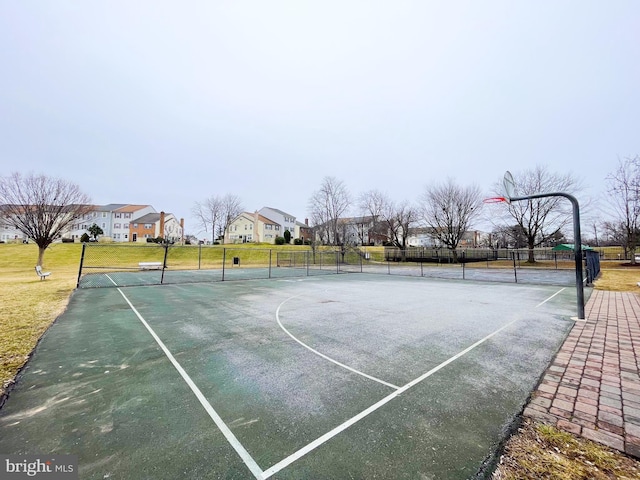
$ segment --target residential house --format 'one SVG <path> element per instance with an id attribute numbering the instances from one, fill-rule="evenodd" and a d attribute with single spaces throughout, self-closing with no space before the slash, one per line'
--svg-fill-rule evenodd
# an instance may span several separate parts
<path id="1" fill-rule="evenodd" d="M 225 243 L 266 243 L 275 244 L 275 238 L 282 235 L 281 225 L 274 221 L 257 212 L 252 213 L 248 212 L 243 212 L 234 219 L 229 225 L 225 234 Z"/>
<path id="2" fill-rule="evenodd" d="M 156 211 L 151 205 L 112 204 L 102 205 L 97 205 L 91 206 L 88 212 L 77 219 L 64 237 L 73 239 L 80 238 L 94 224 L 98 225 L 103 231 L 101 238 L 105 240 L 112 240 L 116 242 L 126 242 L 133 241 L 130 236 L 130 231 L 129 224 L 133 219 Z"/>
<path id="3" fill-rule="evenodd" d="M 138 219 L 150 213 L 156 213 L 156 211 L 151 205 L 134 205 L 128 204 L 114 210 L 112 214 L 113 227 L 112 230 L 112 239 L 116 242 L 135 242 L 138 240 L 132 236 L 132 225 L 136 219 Z"/>
<path id="4" fill-rule="evenodd" d="M 22 242 L 27 240 L 27 236 L 17 229 L 8 212 L 3 208 L 4 206 L 0 205 L 0 241 L 7 243 L 12 242 L 22 243 Z"/>
<path id="5" fill-rule="evenodd" d="M 341 244 L 358 246 L 367 245 L 380 245 L 389 238 L 387 232 L 381 232 L 386 229 L 383 224 L 375 221 L 375 217 L 371 216 L 362 216 L 358 217 L 347 217 L 339 218 L 337 224 L 337 239 L 334 239 L 335 233 L 330 222 L 316 226 L 315 231 L 316 241 L 326 244 Z"/>
<path id="6" fill-rule="evenodd" d="M 309 226 L 308 219 L 305 219 L 305 222 L 303 223 L 296 221 L 295 228 L 295 232 L 294 239 L 300 239 L 303 243 L 307 241 L 311 241 L 313 234 L 313 229 Z"/>
<path id="7" fill-rule="evenodd" d="M 413 247 L 417 247 L 438 248 L 442 247 L 441 242 L 435 238 L 432 228 L 426 227 L 409 228 L 408 246 Z M 483 236 L 482 232 L 472 230 L 464 232 L 457 248 L 475 248 L 481 245 Z"/>
<path id="8" fill-rule="evenodd" d="M 439 246 L 439 242 L 435 239 L 432 233 L 433 229 L 426 227 L 418 227 L 409 229 L 409 234 L 407 239 L 407 243 L 409 247 L 423 247 L 434 248 Z"/>
<path id="9" fill-rule="evenodd" d="M 160 237 L 169 242 L 178 242 L 182 241 L 184 221 L 179 221 L 172 213 L 159 212 L 161 213 L 152 212 L 133 219 L 129 224 L 129 237 L 132 242 L 141 241 Z"/>
<path id="10" fill-rule="evenodd" d="M 264 207 L 258 211 L 258 213 L 280 225 L 279 236 L 284 236 L 284 231 L 290 231 L 292 238 L 296 238 L 296 218 L 292 215 L 275 208 L 268 207 Z"/>

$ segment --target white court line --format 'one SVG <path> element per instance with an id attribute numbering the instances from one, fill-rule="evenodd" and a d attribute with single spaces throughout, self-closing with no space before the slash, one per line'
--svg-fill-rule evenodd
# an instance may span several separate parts
<path id="1" fill-rule="evenodd" d="M 401 394 L 472 350 L 517 321 L 517 319 L 508 323 L 447 360 L 419 377 L 393 392 L 378 402 L 317 439 L 271 467 L 263 472 L 265 479 L 270 477 L 308 453 L 322 445 L 332 438 L 378 409 Z"/>
<path id="2" fill-rule="evenodd" d="M 278 324 L 283 331 L 295 341 L 305 348 L 317 355 L 339 366 L 364 377 L 377 382 L 394 389 L 398 390 L 400 387 L 355 369 L 336 360 L 316 350 L 297 338 L 286 329 L 281 322 L 279 315 L 280 308 L 287 302 L 304 294 L 299 294 L 285 299 L 277 308 L 275 316 Z"/>
<path id="3" fill-rule="evenodd" d="M 256 479 L 261 479 L 265 478 L 261 469 L 217 413 L 190 377 L 150 326 L 136 309 L 125 295 L 119 287 L 118 291 L 163 351 L 180 375 L 191 389 L 211 418 L 230 444 L 242 459 Z M 114 281 L 107 275 L 112 282 Z"/>
<path id="4" fill-rule="evenodd" d="M 537 308 L 542 305 L 544 304 L 553 298 L 566 289 L 566 287 L 564 287 L 557 292 L 546 299 L 542 302 L 535 306 L 537 307 L 534 308 Z"/>

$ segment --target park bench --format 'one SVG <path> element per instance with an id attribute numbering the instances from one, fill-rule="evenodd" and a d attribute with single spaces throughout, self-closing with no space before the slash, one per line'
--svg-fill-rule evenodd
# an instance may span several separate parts
<path id="1" fill-rule="evenodd" d="M 35 268 L 35 270 L 37 274 L 40 278 L 40 280 L 44 280 L 52 273 L 50 272 L 43 272 L 41 266 L 39 265 L 38 264 Z"/>
<path id="2" fill-rule="evenodd" d="M 162 262 L 139 262 L 139 266 L 140 270 L 158 270 L 162 269 Z"/>

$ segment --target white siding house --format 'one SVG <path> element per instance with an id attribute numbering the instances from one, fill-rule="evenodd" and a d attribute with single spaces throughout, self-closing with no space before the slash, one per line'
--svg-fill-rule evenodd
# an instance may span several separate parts
<path id="1" fill-rule="evenodd" d="M 296 220 L 295 216 L 274 208 L 268 207 L 264 207 L 257 212 L 280 226 L 279 232 L 279 236 L 284 236 L 284 232 L 288 230 L 291 232 L 291 239 L 296 238 Z"/>
<path id="2" fill-rule="evenodd" d="M 276 236 L 282 236 L 281 227 L 278 223 L 257 212 L 252 213 L 248 212 L 243 212 L 229 224 L 225 237 L 225 243 L 267 243 L 274 244 Z"/>

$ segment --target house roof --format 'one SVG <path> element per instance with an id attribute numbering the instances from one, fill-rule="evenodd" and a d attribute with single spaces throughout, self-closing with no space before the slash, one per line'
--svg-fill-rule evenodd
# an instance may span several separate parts
<path id="1" fill-rule="evenodd" d="M 126 204 L 108 204 L 106 205 L 99 205 L 93 206 L 93 209 L 97 211 L 114 211 L 124 207 L 128 205 Z"/>
<path id="2" fill-rule="evenodd" d="M 158 213 L 149 213 L 147 214 L 146 214 L 141 217 L 134 219 L 134 222 L 139 223 L 154 223 L 159 221 L 160 219 L 160 214 Z"/>
<path id="3" fill-rule="evenodd" d="M 121 213 L 132 213 L 142 209 L 151 206 L 149 205 L 135 205 L 127 204 L 120 208 L 118 208 L 114 211 Z"/>
<path id="4" fill-rule="evenodd" d="M 256 213 L 258 213 L 258 220 L 266 224 L 270 224 L 277 225 L 278 223 L 268 218 L 257 212 Z M 238 219 L 239 217 L 244 216 L 248 217 L 249 219 L 254 220 L 255 218 L 255 213 L 248 212 L 243 212 L 237 216 L 234 220 L 234 221 Z"/>
<path id="5" fill-rule="evenodd" d="M 137 223 L 154 223 L 159 221 L 161 217 L 162 212 L 158 213 L 157 212 L 153 212 L 143 215 L 142 217 L 136 218 L 133 221 Z M 173 214 L 165 212 L 165 220 L 168 220 L 172 218 L 175 219 L 175 217 Z"/>
<path id="6" fill-rule="evenodd" d="M 278 209 L 270 207 L 263 207 L 263 209 L 268 209 L 278 213 L 284 216 L 291 217 L 295 218 L 295 215 L 290 214 Z"/>
<path id="7" fill-rule="evenodd" d="M 344 224 L 352 224 L 369 223 L 374 221 L 374 217 L 372 216 L 361 216 L 357 217 L 342 217 L 338 219 L 338 222 Z"/>

